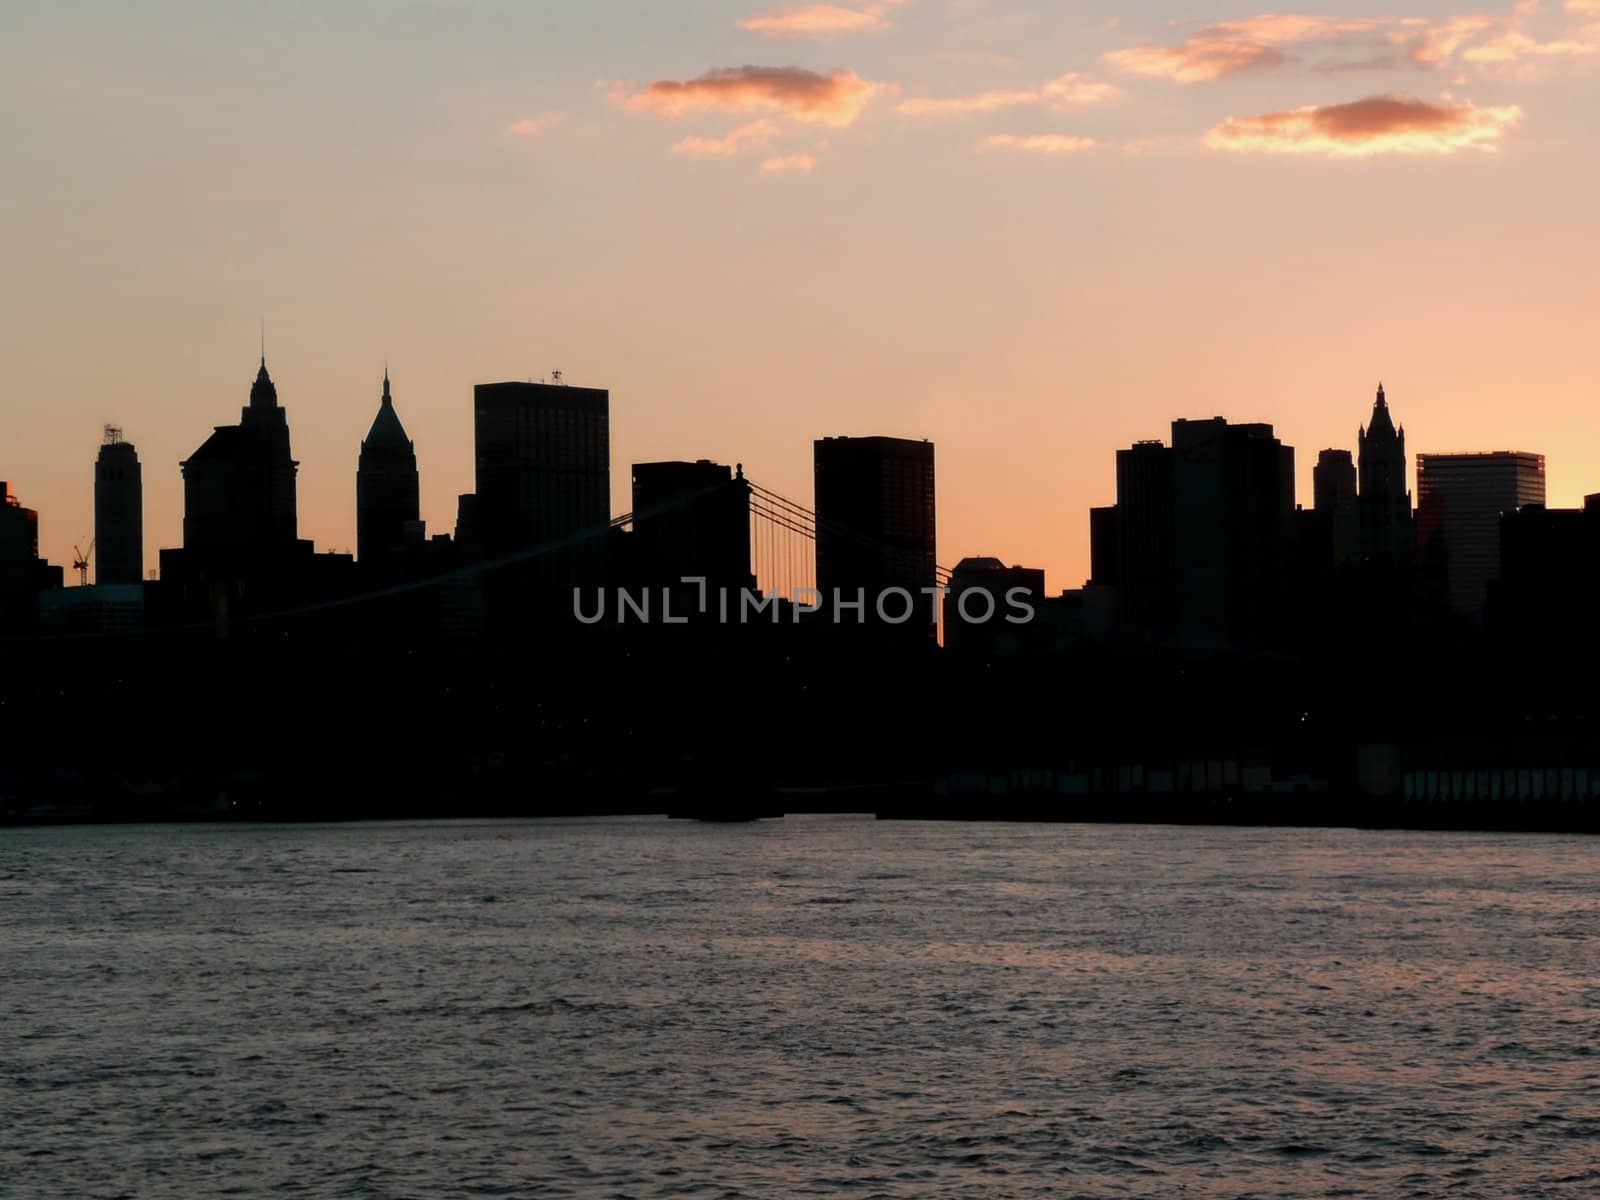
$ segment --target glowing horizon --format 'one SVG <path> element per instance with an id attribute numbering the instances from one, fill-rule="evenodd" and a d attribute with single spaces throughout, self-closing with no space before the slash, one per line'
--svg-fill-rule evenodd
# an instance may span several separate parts
<path id="1" fill-rule="evenodd" d="M 1600 490 L 1592 332 L 1600 313 L 1600 158 L 1591 121 L 1600 59 L 1600 1 L 1419 2 L 1387 12 L 1339 0 L 1289 13 L 1221 0 L 1195 19 L 1159 2 L 701 0 L 669 11 L 633 0 L 522 7 L 477 0 L 244 7 L 158 0 L 136 13 L 107 2 L 0 16 L 0 140 L 12 165 L 0 360 L 0 475 L 40 517 L 41 553 L 61 564 L 92 530 L 92 468 L 103 424 L 121 424 L 144 464 L 146 566 L 181 539 L 181 461 L 246 402 L 264 313 L 268 359 L 299 458 L 299 529 L 323 550 L 354 547 L 354 465 L 389 363 L 396 406 L 417 449 L 429 532 L 452 529 L 457 495 L 472 490 L 472 384 L 550 374 L 612 390 L 612 510 L 625 511 L 632 462 L 712 457 L 802 502 L 811 496 L 811 439 L 840 433 L 927 437 L 939 446 L 939 562 L 982 554 L 1047 570 L 1050 590 L 1077 586 L 1088 573 L 1088 508 L 1114 500 L 1114 452 L 1187 415 L 1267 420 L 1296 451 L 1298 500 L 1309 507 L 1317 451 L 1353 447 L 1379 378 L 1417 453 L 1521 448 L 1547 455 L 1553 506 Z"/>

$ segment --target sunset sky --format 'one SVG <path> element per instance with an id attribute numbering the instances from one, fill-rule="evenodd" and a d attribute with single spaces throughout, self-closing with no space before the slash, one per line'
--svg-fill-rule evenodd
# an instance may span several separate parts
<path id="1" fill-rule="evenodd" d="M 58 563 L 92 530 L 92 467 L 103 423 L 120 423 L 144 461 L 147 561 L 181 540 L 181 461 L 248 400 L 260 323 L 300 465 L 300 532 L 325 550 L 354 547 L 354 468 L 388 362 L 398 411 L 416 442 L 429 529 L 447 532 L 472 477 L 471 385 L 548 374 L 612 390 L 614 508 L 625 512 L 631 461 L 705 457 L 740 463 L 765 485 L 809 503 L 812 437 L 885 433 L 937 441 L 941 564 L 979 553 L 1046 568 L 1051 589 L 1079 585 L 1087 571 L 1087 507 L 1113 500 L 1113 451 L 1189 415 L 1269 420 L 1297 451 L 1301 503 L 1319 447 L 1353 447 L 1380 378 L 1416 451 L 1515 448 L 1546 453 L 1553 505 L 1600 490 L 1600 1 L 1347 3 L 1273 13 L 1230 0 L 837 0 L 290 0 L 248 5 L 207 0 L 30 2 L 0 9 L 0 474 L 41 517 L 42 550 Z"/>

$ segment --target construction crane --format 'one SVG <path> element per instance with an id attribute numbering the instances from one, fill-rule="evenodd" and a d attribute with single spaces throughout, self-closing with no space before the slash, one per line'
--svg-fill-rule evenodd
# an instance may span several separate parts
<path id="1" fill-rule="evenodd" d="M 95 549 L 95 539 L 90 538 L 87 551 L 79 549 L 78 545 L 74 545 L 74 560 L 72 565 L 79 575 L 79 586 L 87 586 L 89 565 Z"/>

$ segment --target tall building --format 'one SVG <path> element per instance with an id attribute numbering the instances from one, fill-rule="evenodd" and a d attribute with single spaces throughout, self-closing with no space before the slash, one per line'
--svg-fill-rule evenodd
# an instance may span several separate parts
<path id="1" fill-rule="evenodd" d="M 382 563 L 407 543 L 408 528 L 420 534 L 419 479 L 414 448 L 395 410 L 388 373 L 385 369 L 379 410 L 366 438 L 361 443 L 357 476 L 357 560 L 368 567 Z"/>
<path id="2" fill-rule="evenodd" d="M 1600 580 L 1600 495 L 1590 495 L 1581 509 L 1567 510 L 1530 505 L 1501 514 L 1499 577 L 1490 584 L 1485 617 L 1487 622 L 1504 640 L 1567 655 L 1592 653 L 1600 639 L 1600 623 L 1594 618 L 1593 603 Z"/>
<path id="3" fill-rule="evenodd" d="M 609 430 L 609 391 L 543 383 L 508 382 L 477 385 L 474 396 L 476 467 L 475 534 L 490 557 L 538 547 L 552 547 L 534 559 L 520 577 L 527 585 L 544 590 L 596 585 L 603 581 L 606 528 L 610 521 Z"/>
<path id="4" fill-rule="evenodd" d="M 708 460 L 691 462 L 661 462 L 634 464 L 632 471 L 633 550 L 638 581 L 648 587 L 680 587 L 685 579 L 704 579 L 709 590 L 726 589 L 736 605 L 739 590 L 751 587 L 750 486 L 741 472 Z"/>
<path id="5" fill-rule="evenodd" d="M 38 553 L 38 512 L 22 506 L 7 482 L 0 481 L 0 633 L 13 634 L 30 632 L 36 628 L 39 614 L 39 596 L 43 591 L 62 587 L 63 571 L 40 559 Z"/>
<path id="6" fill-rule="evenodd" d="M 1475 622 L 1482 620 L 1490 581 L 1498 576 L 1501 551 L 1501 516 L 1526 506 L 1545 504 L 1545 461 L 1543 455 L 1514 451 L 1418 455 L 1418 542 L 1425 559 L 1444 568 L 1449 607 L 1454 613 Z"/>
<path id="7" fill-rule="evenodd" d="M 184 481 L 183 551 L 192 564 L 204 563 L 207 570 L 260 563 L 294 551 L 297 543 L 296 481 L 298 465 L 291 455 L 289 427 L 263 357 L 239 424 L 221 426 L 181 465 Z"/>
<path id="8" fill-rule="evenodd" d="M 142 514 L 142 471 L 135 447 L 122 439 L 120 428 L 107 424 L 95 469 L 95 576 L 97 585 L 131 585 L 140 583 L 144 573 Z"/>
<path id="9" fill-rule="evenodd" d="M 935 447 L 931 442 L 885 437 L 830 437 L 814 442 L 814 459 L 817 583 L 827 605 L 832 606 L 835 594 L 852 603 L 860 590 L 865 596 L 867 621 L 875 621 L 880 596 L 891 588 L 905 589 L 915 600 L 914 618 L 903 624 L 933 638 L 938 623 L 934 594 L 922 591 L 936 587 Z M 883 610 L 893 619 L 905 605 L 897 596 L 884 601 Z"/>
<path id="10" fill-rule="evenodd" d="M 1317 529 L 1326 539 L 1332 565 L 1339 566 L 1355 561 L 1360 551 L 1360 528 L 1358 512 L 1358 472 L 1350 450 L 1323 449 L 1313 472 L 1314 511 L 1318 516 Z"/>
<path id="11" fill-rule="evenodd" d="M 1410 563 L 1413 549 L 1412 498 L 1408 489 L 1404 426 L 1396 429 L 1388 407 L 1384 388 L 1380 382 L 1370 420 L 1358 433 L 1360 555 L 1363 561 L 1403 567 Z"/>
<path id="12" fill-rule="evenodd" d="M 1248 644 L 1274 640 L 1285 618 L 1293 536 L 1295 484 L 1293 448 L 1279 443 L 1269 423 L 1232 424 L 1219 417 L 1206 420 L 1176 420 L 1172 427 L 1173 495 L 1173 538 L 1179 634 L 1187 644 L 1204 647 L 1232 643 Z"/>
<path id="13" fill-rule="evenodd" d="M 1103 549 L 1095 552 L 1096 559 L 1115 561 L 1119 584 L 1117 607 L 1120 619 L 1142 629 L 1171 633 L 1176 623 L 1176 588 L 1174 540 L 1173 451 L 1158 440 L 1146 440 L 1116 452 L 1116 522 L 1102 515 L 1097 525 L 1104 537 L 1114 528 L 1116 550 Z"/>

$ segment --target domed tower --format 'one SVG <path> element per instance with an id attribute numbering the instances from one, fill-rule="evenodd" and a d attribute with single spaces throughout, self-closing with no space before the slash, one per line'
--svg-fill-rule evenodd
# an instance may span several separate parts
<path id="1" fill-rule="evenodd" d="M 1380 382 L 1371 418 L 1366 427 L 1358 431 L 1358 466 L 1361 557 L 1366 562 L 1385 562 L 1398 568 L 1408 565 L 1411 559 L 1412 535 L 1412 498 L 1407 486 L 1407 470 L 1404 426 L 1396 428 L 1387 404 L 1385 390 Z"/>
<path id="2" fill-rule="evenodd" d="M 359 562 L 369 566 L 381 563 L 405 543 L 408 524 L 419 521 L 419 477 L 413 443 L 408 438 L 392 402 L 390 379 L 385 369 L 380 407 L 368 434 L 361 445 L 357 476 L 357 546 Z"/>

